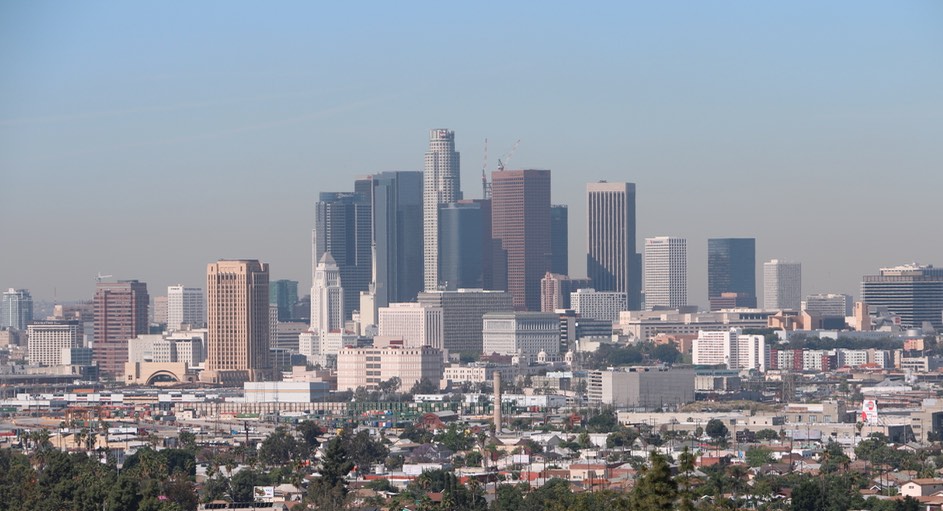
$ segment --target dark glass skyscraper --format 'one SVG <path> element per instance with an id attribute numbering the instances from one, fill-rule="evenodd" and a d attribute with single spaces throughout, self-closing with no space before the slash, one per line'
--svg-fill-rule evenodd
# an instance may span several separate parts
<path id="1" fill-rule="evenodd" d="M 721 238 L 708 240 L 708 289 L 709 299 L 721 298 L 726 293 L 737 293 L 736 305 L 744 307 L 756 307 L 756 285 L 755 238 Z"/>
<path id="2" fill-rule="evenodd" d="M 355 186 L 355 192 L 322 192 L 316 205 L 315 228 L 313 234 L 313 261 L 312 276 L 317 264 L 325 252 L 329 252 L 339 267 L 341 282 L 344 292 L 344 319 L 350 319 L 352 312 L 359 309 L 360 291 L 367 291 L 372 277 L 372 222 L 369 180 L 358 180 Z"/>
<path id="3" fill-rule="evenodd" d="M 423 173 L 416 171 L 388 171 L 372 176 L 373 233 L 376 259 L 374 279 L 377 307 L 385 307 L 390 303 L 414 301 L 423 286 Z"/>
<path id="4" fill-rule="evenodd" d="M 270 282 L 269 287 L 269 304 L 277 306 L 277 317 L 279 322 L 287 322 L 293 320 L 292 309 L 295 303 L 298 302 L 298 281 L 288 280 L 278 280 Z"/>
<path id="5" fill-rule="evenodd" d="M 483 263 L 485 255 L 482 243 L 484 224 L 481 204 L 471 201 L 461 201 L 463 202 L 441 205 L 439 211 L 439 235 L 438 239 L 439 265 L 439 277 L 446 290 L 452 291 L 462 288 L 483 288 Z"/>
<path id="6" fill-rule="evenodd" d="M 636 249 L 636 186 L 632 183 L 610 183 L 609 182 L 587 183 L 587 274 L 597 291 L 614 291 L 627 293 L 627 310 L 639 310 L 641 306 L 641 256 Z"/>
<path id="7" fill-rule="evenodd" d="M 566 205 L 552 205 L 550 210 L 551 234 L 551 273 L 563 275 L 568 275 L 568 209 Z"/>

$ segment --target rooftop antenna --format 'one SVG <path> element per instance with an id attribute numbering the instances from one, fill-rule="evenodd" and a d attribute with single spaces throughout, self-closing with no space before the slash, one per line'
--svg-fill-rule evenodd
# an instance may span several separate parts
<path id="1" fill-rule="evenodd" d="M 104 275 L 100 272 L 97 273 L 96 279 L 98 283 L 101 283 L 103 279 L 105 279 L 113 277 L 113 275 Z"/>

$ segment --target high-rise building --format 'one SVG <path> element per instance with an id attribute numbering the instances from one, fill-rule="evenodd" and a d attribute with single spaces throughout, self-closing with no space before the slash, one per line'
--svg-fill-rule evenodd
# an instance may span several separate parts
<path id="1" fill-rule="evenodd" d="M 124 365 L 127 360 L 127 340 L 148 332 L 148 313 L 149 297 L 146 284 L 135 280 L 115 282 L 98 282 L 94 302 L 95 309 L 94 332 L 94 355 L 102 374 L 113 376 L 117 379 L 123 376 Z"/>
<path id="2" fill-rule="evenodd" d="M 550 236 L 551 248 L 551 257 L 550 272 L 561 275 L 565 275 L 569 274 L 568 265 L 568 207 L 565 205 L 552 205 L 550 212 L 551 232 Z"/>
<path id="3" fill-rule="evenodd" d="M 370 195 L 372 186 L 370 179 L 358 179 L 355 183 L 355 192 L 325 192 L 320 194 L 320 199 L 316 206 L 315 228 L 313 235 L 313 262 L 315 269 L 325 253 L 329 252 L 339 269 L 345 292 L 345 298 L 343 314 L 345 320 L 351 318 L 353 311 L 358 310 L 360 291 L 368 291 L 373 272 L 372 255 L 372 219 Z"/>
<path id="4" fill-rule="evenodd" d="M 768 310 L 799 310 L 801 303 L 801 264 L 782 261 L 774 259 L 764 263 L 764 308 Z"/>
<path id="5" fill-rule="evenodd" d="M 201 380 L 215 383 L 236 384 L 248 381 L 263 381 L 271 379 L 269 301 L 269 265 L 255 260 L 221 260 L 207 266 L 207 291 L 208 325 L 205 369 L 201 374 Z"/>
<path id="6" fill-rule="evenodd" d="M 31 296 L 28 290 L 24 289 L 15 289 L 11 288 L 2 294 L 2 302 L 0 302 L 0 328 L 8 327 L 20 331 L 25 331 L 28 324 L 33 320 L 33 305 Z"/>
<path id="7" fill-rule="evenodd" d="M 644 254 L 644 264 L 645 306 L 647 310 L 666 309 L 675 309 L 687 305 L 687 260 L 686 239 L 676 237 L 655 237 L 645 239 Z"/>
<path id="8" fill-rule="evenodd" d="M 620 312 L 626 310 L 626 294 L 622 292 L 608 291 L 600 291 L 590 288 L 583 288 L 571 293 L 571 306 L 580 317 L 605 321 L 612 323 L 618 321 Z"/>
<path id="9" fill-rule="evenodd" d="M 30 364 L 34 365 L 51 366 L 61 365 L 61 354 L 63 349 L 82 347 L 82 325 L 79 320 L 71 319 L 69 320 L 43 320 L 31 322 L 27 327 L 28 337 L 28 351 Z"/>
<path id="10" fill-rule="evenodd" d="M 438 272 L 438 245 L 439 224 L 438 215 L 440 205 L 454 202 L 462 198 L 460 187 L 460 155 L 455 149 L 454 132 L 446 129 L 432 129 L 430 133 L 429 150 L 425 153 L 423 179 L 423 212 L 424 278 L 426 291 L 436 290 L 440 283 Z"/>
<path id="11" fill-rule="evenodd" d="M 880 269 L 880 274 L 864 276 L 861 284 L 862 300 L 872 309 L 884 307 L 889 312 L 900 317 L 902 326 L 909 328 L 920 328 L 925 322 L 929 323 L 937 330 L 943 329 L 943 268 L 936 268 L 931 265 L 926 265 L 912 264 Z"/>
<path id="12" fill-rule="evenodd" d="M 556 274 L 548 272 L 541 281 L 541 312 L 553 312 L 562 309 L 567 309 L 571 308 L 571 294 L 580 289 L 592 287 L 591 280 L 582 278 L 571 278 L 566 275 Z"/>
<path id="13" fill-rule="evenodd" d="M 636 188 L 634 183 L 617 183 L 600 182 L 587 184 L 587 273 L 596 290 L 626 292 L 629 310 L 639 310 L 641 306 L 641 256 L 636 250 Z"/>
<path id="14" fill-rule="evenodd" d="M 514 310 L 512 298 L 508 292 L 477 289 L 460 289 L 455 291 L 437 291 L 420 293 L 418 300 L 423 307 L 440 308 L 443 312 L 443 348 L 451 353 L 465 353 L 479 356 L 482 352 L 482 316 L 489 312 L 505 312 Z"/>
<path id="15" fill-rule="evenodd" d="M 155 296 L 151 305 L 150 311 L 151 315 L 151 323 L 155 325 L 167 325 L 168 321 L 168 296 Z"/>
<path id="16" fill-rule="evenodd" d="M 330 253 L 324 253 L 314 273 L 314 285 L 311 292 L 311 330 L 320 335 L 329 332 L 337 332 L 343 330 L 345 320 L 344 315 L 345 291 L 342 285 L 342 279 L 339 268 Z"/>
<path id="17" fill-rule="evenodd" d="M 453 291 L 462 288 L 483 288 L 483 263 L 485 256 L 482 245 L 483 230 L 484 228 L 481 205 L 474 201 L 460 201 L 460 202 L 441 205 L 439 212 L 439 250 L 439 282 L 444 289 Z"/>
<path id="18" fill-rule="evenodd" d="M 744 335 L 739 327 L 721 331 L 699 331 L 698 336 L 693 342 L 692 355 L 693 365 L 726 365 L 728 369 L 765 371 L 766 365 L 766 343 L 763 335 Z"/>
<path id="19" fill-rule="evenodd" d="M 378 335 L 385 338 L 401 340 L 408 347 L 431 346 L 442 350 L 444 329 L 443 320 L 443 312 L 441 308 L 427 307 L 417 303 L 394 303 L 387 307 L 380 308 L 378 312 L 379 320 Z"/>
<path id="20" fill-rule="evenodd" d="M 390 303 L 413 301 L 423 287 L 423 173 L 416 171 L 388 171 L 372 176 L 372 196 L 373 236 L 375 247 L 373 284 L 378 306 L 385 306 Z"/>
<path id="21" fill-rule="evenodd" d="M 540 281 L 549 270 L 551 253 L 550 236 L 550 199 L 551 181 L 550 170 L 501 170 L 492 173 L 492 237 L 507 257 L 507 291 L 513 296 L 515 309 L 523 311 L 540 311 Z"/>
<path id="22" fill-rule="evenodd" d="M 756 307 L 756 289 L 755 238 L 720 238 L 708 240 L 708 295 L 710 299 L 723 297 L 725 293 L 736 293 L 737 306 L 752 308 Z"/>
<path id="23" fill-rule="evenodd" d="M 269 299 L 269 304 L 277 306 L 277 317 L 279 322 L 288 322 L 294 320 L 292 307 L 298 302 L 298 281 L 282 279 L 270 282 Z"/>
<path id="24" fill-rule="evenodd" d="M 206 312 L 204 292 L 202 288 L 185 287 L 181 285 L 168 286 L 167 297 L 167 328 L 172 331 L 181 329 L 202 328 L 206 325 Z"/>
<path id="25" fill-rule="evenodd" d="M 844 318 L 853 315 L 853 300 L 851 296 L 846 294 L 815 294 L 807 296 L 800 306 L 801 310 L 806 311 L 821 318 Z"/>

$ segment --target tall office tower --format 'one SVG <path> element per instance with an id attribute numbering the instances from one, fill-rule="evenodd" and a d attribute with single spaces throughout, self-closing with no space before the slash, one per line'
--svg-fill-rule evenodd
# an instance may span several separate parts
<path id="1" fill-rule="evenodd" d="M 617 291 L 627 293 L 628 306 L 629 310 L 639 310 L 641 306 L 641 257 L 636 250 L 636 188 L 634 183 L 617 183 L 599 182 L 587 184 L 587 273 L 596 289 L 602 291 Z"/>
<path id="2" fill-rule="evenodd" d="M 271 365 L 269 349 L 270 334 L 269 311 L 269 265 L 255 260 L 221 260 L 207 266 L 207 293 L 208 323 L 205 370 L 201 374 L 201 380 L 215 383 L 238 384 L 247 381 L 263 381 L 271 378 Z"/>
<path id="3" fill-rule="evenodd" d="M 0 305 L 0 328 L 7 327 L 20 331 L 25 331 L 28 324 L 33 320 L 33 305 L 31 296 L 28 290 L 24 289 L 15 289 L 11 288 L 3 293 Z"/>
<path id="4" fill-rule="evenodd" d="M 298 300 L 298 281 L 288 280 L 282 280 L 270 282 L 269 297 L 269 304 L 277 306 L 277 317 L 279 322 L 287 322 L 294 319 L 292 307 Z"/>
<path id="5" fill-rule="evenodd" d="M 425 291 L 436 290 L 440 283 L 438 272 L 438 209 L 440 205 L 454 202 L 462 198 L 460 187 L 460 154 L 455 150 L 454 132 L 446 129 L 432 129 L 430 133 L 429 150 L 425 153 L 423 180 L 423 228 L 424 250 L 424 271 Z"/>
<path id="6" fill-rule="evenodd" d="M 764 263 L 764 309 L 769 310 L 780 310 L 785 309 L 799 311 L 801 304 L 801 264 L 782 261 L 774 259 Z"/>
<path id="7" fill-rule="evenodd" d="M 375 245 L 374 268 L 372 280 L 378 306 L 385 306 L 392 302 L 406 302 L 414 300 L 423 287 L 423 173 L 416 171 L 389 171 L 371 176 L 372 184 L 373 240 Z"/>
<path id="8" fill-rule="evenodd" d="M 815 294 L 807 296 L 800 306 L 801 310 L 805 311 L 822 318 L 844 318 L 853 315 L 853 301 L 851 296 L 846 294 Z"/>
<path id="9" fill-rule="evenodd" d="M 193 328 L 203 328 L 206 323 L 206 312 L 204 293 L 202 288 L 185 287 L 181 285 L 168 286 L 167 295 L 167 327 L 170 331 Z"/>
<path id="10" fill-rule="evenodd" d="M 485 256 L 482 245 L 483 223 L 481 205 L 473 201 L 461 201 L 440 206 L 439 215 L 438 253 L 439 257 L 439 280 L 444 289 L 452 291 L 462 288 L 483 288 L 483 261 Z"/>
<path id="11" fill-rule="evenodd" d="M 442 347 L 452 353 L 463 353 L 480 356 L 482 352 L 482 318 L 485 313 L 513 311 L 513 299 L 508 292 L 477 289 L 460 289 L 456 291 L 437 291 L 420 293 L 418 301 L 423 307 L 438 308 L 443 311 L 442 321 L 444 328 Z"/>
<path id="12" fill-rule="evenodd" d="M 939 331 L 943 326 L 943 268 L 936 268 L 931 265 L 925 266 L 914 263 L 900 266 L 881 269 L 879 275 L 864 276 L 861 283 L 862 299 L 872 310 L 884 306 L 889 312 L 899 316 L 902 326 L 909 328 L 920 328 L 926 321 Z"/>
<path id="13" fill-rule="evenodd" d="M 644 252 L 644 269 L 645 305 L 647 310 L 653 310 L 665 308 L 674 309 L 687 305 L 687 257 L 686 242 L 685 238 L 669 237 L 655 237 L 645 239 Z"/>
<path id="14" fill-rule="evenodd" d="M 151 324 L 158 325 L 167 325 L 168 321 L 168 296 L 154 296 L 150 309 L 151 318 L 150 319 Z"/>
<path id="15" fill-rule="evenodd" d="M 148 311 L 149 299 L 146 284 L 135 280 L 114 282 L 98 282 L 94 299 L 95 309 L 94 334 L 94 355 L 101 373 L 118 378 L 123 376 L 124 365 L 127 360 L 127 340 L 148 332 Z"/>
<path id="16" fill-rule="evenodd" d="M 540 282 L 550 267 L 550 197 L 551 181 L 550 170 L 518 170 L 498 171 L 492 172 L 492 237 L 507 257 L 507 290 L 513 296 L 515 309 L 523 311 L 540 311 Z"/>
<path id="17" fill-rule="evenodd" d="M 344 315 L 345 291 L 342 285 L 342 279 L 340 270 L 330 253 L 325 253 L 318 265 L 314 275 L 314 285 L 311 292 L 311 330 L 319 335 L 330 332 L 334 332 L 343 330 L 345 320 Z"/>
<path id="18" fill-rule="evenodd" d="M 592 284 L 590 279 L 572 278 L 566 275 L 562 275 L 548 272 L 541 281 L 541 312 L 553 312 L 562 309 L 571 309 L 571 293 L 584 288 L 591 288 Z"/>
<path id="19" fill-rule="evenodd" d="M 568 207 L 565 205 L 552 205 L 550 210 L 551 216 L 551 233 L 550 237 L 551 245 L 551 259 L 550 272 L 555 274 L 568 275 Z"/>
<path id="20" fill-rule="evenodd" d="M 358 310 L 360 291 L 368 291 L 373 272 L 372 248 L 372 219 L 370 193 L 372 185 L 369 179 L 360 179 L 355 182 L 355 192 L 325 192 L 320 194 L 320 200 L 316 206 L 315 227 L 313 237 L 313 261 L 315 268 L 325 252 L 329 252 L 340 270 L 340 277 L 345 290 L 344 319 L 350 319 L 353 311 Z"/>
<path id="21" fill-rule="evenodd" d="M 441 308 L 427 307 L 417 303 L 395 303 L 379 309 L 378 336 L 403 341 L 403 346 L 410 347 L 431 346 L 442 350 L 444 326 L 442 319 L 444 314 Z"/>
<path id="22" fill-rule="evenodd" d="M 736 293 L 736 307 L 756 308 L 755 249 L 755 238 L 721 238 L 708 240 L 708 293 L 709 299 L 721 298 L 726 293 Z M 717 310 L 712 302 L 711 310 Z"/>
<path id="23" fill-rule="evenodd" d="M 82 347 L 82 323 L 76 319 L 68 320 L 43 320 L 32 322 L 27 328 L 29 342 L 28 346 L 29 360 L 32 365 L 52 366 L 61 365 L 61 354 L 63 349 Z"/>

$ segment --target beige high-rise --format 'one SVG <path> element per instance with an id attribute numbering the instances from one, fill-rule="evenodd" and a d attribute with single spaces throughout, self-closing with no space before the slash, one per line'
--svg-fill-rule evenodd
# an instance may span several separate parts
<path id="1" fill-rule="evenodd" d="M 263 381 L 271 379 L 271 364 L 269 356 L 269 281 L 268 264 L 253 260 L 222 260 L 208 265 L 207 274 L 207 303 L 208 323 L 206 365 L 200 379 L 208 382 L 230 384 L 239 384 L 245 381 Z"/>

